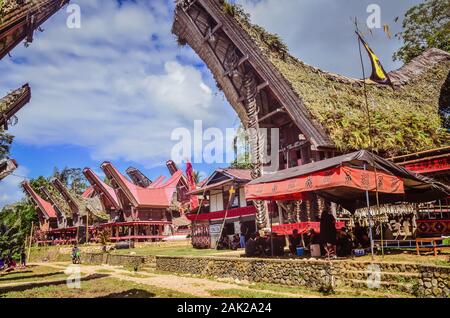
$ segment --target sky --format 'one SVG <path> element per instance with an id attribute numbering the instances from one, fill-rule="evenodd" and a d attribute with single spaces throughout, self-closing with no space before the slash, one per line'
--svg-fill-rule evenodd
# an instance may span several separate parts
<path id="1" fill-rule="evenodd" d="M 210 71 L 189 47 L 179 47 L 171 32 L 174 4 L 173 0 L 71 0 L 81 8 L 81 29 L 68 28 L 66 22 L 69 16 L 64 8 L 42 26 L 43 32 L 36 32 L 33 43 L 27 48 L 20 44 L 11 52 L 11 56 L 0 61 L 0 95 L 3 96 L 27 82 L 32 86 L 32 101 L 18 113 L 19 123 L 9 131 L 15 138 L 11 154 L 19 163 L 20 167 L 14 174 L 0 183 L 0 207 L 14 202 L 23 197 L 19 185 L 23 179 L 50 175 L 55 167 L 90 167 L 101 175 L 100 164 L 104 161 L 111 161 L 122 171 L 131 166 L 137 167 L 152 179 L 168 174 L 164 164 L 170 158 L 172 148 L 178 142 L 171 139 L 172 131 L 181 127 L 193 130 L 195 120 L 202 120 L 204 129 L 216 127 L 222 131 L 240 126 L 238 117 L 217 87 Z M 328 71 L 354 77 L 362 77 L 352 17 L 356 17 L 363 24 L 369 15 L 366 8 L 371 4 L 379 4 L 382 24 L 389 23 L 393 34 L 400 30 L 401 19 L 407 9 L 422 1 L 418 0 L 235 0 L 251 14 L 252 21 L 281 36 L 289 46 L 291 53 L 307 63 Z M 402 63 L 392 61 L 392 55 L 402 44 L 397 38 L 389 39 L 381 29 L 376 29 L 367 39 L 388 71 L 400 67 Z M 205 177 L 218 167 L 225 167 L 224 163 L 212 164 L 193 164 Z M 397 24 L 392 21 L 398 16 L 400 20 Z"/>

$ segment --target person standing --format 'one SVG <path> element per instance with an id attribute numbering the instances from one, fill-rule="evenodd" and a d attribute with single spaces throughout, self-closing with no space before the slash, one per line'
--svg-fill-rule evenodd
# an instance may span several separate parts
<path id="1" fill-rule="evenodd" d="M 240 221 L 240 246 L 241 248 L 245 248 L 246 247 L 246 243 L 247 235 L 248 228 L 244 222 Z"/>
<path id="2" fill-rule="evenodd" d="M 337 237 L 336 222 L 334 216 L 326 211 L 323 211 L 322 214 L 320 224 L 320 233 L 321 241 L 326 251 L 328 257 L 336 257 L 335 251 L 335 247 L 337 242 Z"/>
<path id="3" fill-rule="evenodd" d="M 27 259 L 26 255 L 25 250 L 22 250 L 21 255 L 21 266 L 22 268 L 26 268 L 26 257 Z"/>

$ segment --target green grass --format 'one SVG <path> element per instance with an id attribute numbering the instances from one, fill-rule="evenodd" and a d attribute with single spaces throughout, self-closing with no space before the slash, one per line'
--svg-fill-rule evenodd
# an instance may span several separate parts
<path id="1" fill-rule="evenodd" d="M 208 292 L 212 296 L 216 297 L 231 298 L 295 298 L 294 296 L 290 297 L 286 295 L 281 295 L 268 292 L 263 292 L 250 290 L 238 289 L 224 289 L 222 290 L 208 290 Z"/>
<path id="2" fill-rule="evenodd" d="M 43 286 L 36 287 L 30 286 L 30 288 L 24 290 L 4 289 L 0 288 L 0 298 L 193 298 L 193 295 L 153 286 L 124 281 L 108 277 L 102 277 L 81 282 L 81 289 L 70 289 L 64 284 L 50 284 Z"/>
<path id="3" fill-rule="evenodd" d="M 195 249 L 190 246 L 146 246 L 129 250 L 128 251 L 120 250 L 113 251 L 113 254 L 129 255 L 133 253 L 133 255 L 142 256 L 209 256 L 222 254 L 231 251 L 220 251 L 209 249 Z"/>

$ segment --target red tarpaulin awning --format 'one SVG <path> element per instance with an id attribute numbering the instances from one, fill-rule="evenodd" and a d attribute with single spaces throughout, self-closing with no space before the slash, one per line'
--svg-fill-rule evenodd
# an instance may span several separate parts
<path id="1" fill-rule="evenodd" d="M 320 222 L 302 222 L 298 223 L 291 224 L 273 225 L 272 228 L 272 232 L 273 232 L 279 235 L 292 235 L 294 230 L 298 230 L 299 234 L 306 234 L 310 229 L 314 229 L 315 232 L 319 234 L 320 232 Z M 341 229 L 345 227 L 345 222 L 336 222 L 336 229 L 340 230 Z"/>
<path id="2" fill-rule="evenodd" d="M 255 184 L 250 184 L 245 187 L 246 200 L 272 200 L 276 201 L 287 200 L 298 200 L 302 199 L 302 193 L 325 189 L 341 187 L 352 188 L 367 191 L 376 191 L 376 181 L 375 172 L 356 169 L 344 166 L 340 166 L 306 175 L 300 176 L 287 180 L 269 183 Z M 378 191 L 383 193 L 404 194 L 404 189 L 403 182 L 400 178 L 380 172 L 377 173 L 378 183 Z"/>
<path id="3" fill-rule="evenodd" d="M 247 200 L 273 200 L 277 201 L 290 200 L 298 200 L 303 198 L 303 194 L 313 192 L 332 202 L 338 203 L 351 212 L 368 205 L 374 205 L 377 201 L 381 204 L 401 202 L 429 202 L 447 197 L 450 193 L 450 187 L 440 182 L 408 170 L 367 151 L 360 151 L 279 171 L 272 174 L 267 174 L 247 184 L 245 188 Z M 369 195 L 369 203 L 366 199 L 367 191 Z"/>

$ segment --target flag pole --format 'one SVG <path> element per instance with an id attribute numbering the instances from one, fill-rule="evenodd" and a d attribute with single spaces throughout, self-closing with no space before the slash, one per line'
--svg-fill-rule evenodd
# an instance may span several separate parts
<path id="1" fill-rule="evenodd" d="M 367 115 L 368 121 L 369 135 L 368 133 L 369 141 L 369 147 L 374 169 L 375 177 L 376 201 L 378 211 L 380 210 L 379 199 L 378 183 L 377 170 L 373 154 L 374 151 L 372 133 L 372 121 L 371 117 L 366 84 L 366 79 L 364 63 L 362 54 L 361 41 L 361 36 L 359 32 L 358 23 L 356 16 L 354 21 L 357 35 L 358 37 L 358 45 L 361 65 L 363 78 L 363 88 L 365 104 Z M 367 202 L 369 223 L 370 237 L 372 260 L 374 260 L 374 254 L 373 247 L 374 245 L 372 229 L 372 217 L 370 205 L 369 193 L 367 189 L 366 196 Z M 381 219 L 380 223 L 381 227 L 380 231 L 381 235 L 381 244 L 382 256 L 384 256 L 383 235 L 383 224 Z"/>

